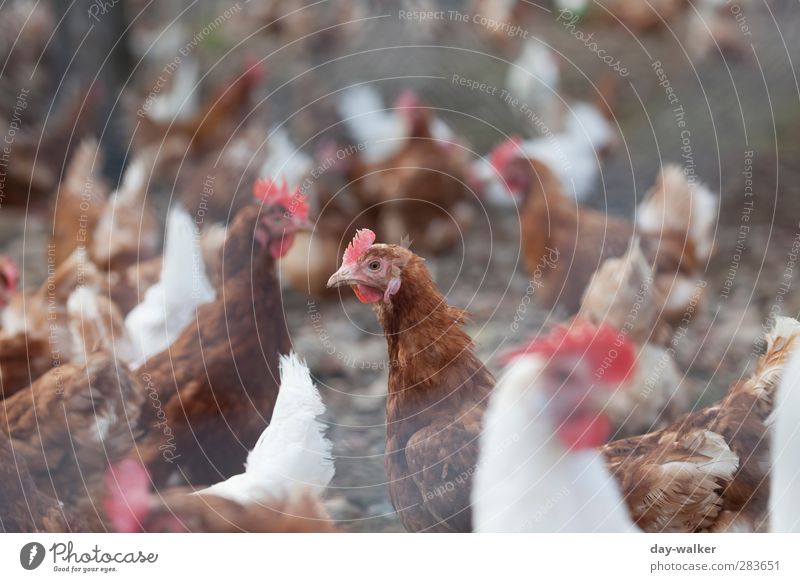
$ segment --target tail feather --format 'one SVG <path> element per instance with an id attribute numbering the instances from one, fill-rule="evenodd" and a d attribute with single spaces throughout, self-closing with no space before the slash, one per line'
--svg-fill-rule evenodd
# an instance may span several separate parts
<path id="1" fill-rule="evenodd" d="M 262 434 L 254 448 L 248 455 L 245 472 L 199 492 L 203 495 L 215 495 L 243 503 L 262 502 L 271 499 L 288 497 L 299 490 L 306 489 L 318 492 L 326 487 L 333 477 L 332 443 L 324 436 L 325 427 L 318 418 L 326 411 L 319 393 L 313 382 L 308 368 L 294 352 L 281 357 L 281 387 L 273 412 L 272 421 Z"/>
<path id="2" fill-rule="evenodd" d="M 745 382 L 734 388 L 734 391 L 741 390 L 752 392 L 767 408 L 771 414 L 770 419 L 766 421 L 769 426 L 773 423 L 775 411 L 774 403 L 779 383 L 783 377 L 784 369 L 800 337 L 800 322 L 790 317 L 777 317 L 771 331 L 765 335 L 765 340 L 767 345 L 766 350 L 759 360 L 754 374 Z"/>

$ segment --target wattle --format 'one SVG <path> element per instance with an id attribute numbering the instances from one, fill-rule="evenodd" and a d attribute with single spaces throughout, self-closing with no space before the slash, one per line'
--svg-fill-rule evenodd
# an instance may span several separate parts
<path id="1" fill-rule="evenodd" d="M 354 285 L 353 290 L 360 301 L 365 304 L 377 303 L 383 299 L 383 293 L 376 289 L 375 288 L 363 285 Z"/>

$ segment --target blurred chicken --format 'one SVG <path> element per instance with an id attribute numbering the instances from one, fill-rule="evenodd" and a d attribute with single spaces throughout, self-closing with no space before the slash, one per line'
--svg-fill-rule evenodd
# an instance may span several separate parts
<path id="1" fill-rule="evenodd" d="M 559 19 L 574 26 L 580 19 L 596 19 L 611 25 L 622 26 L 636 34 L 648 32 L 667 25 L 683 12 L 687 4 L 686 0 L 557 0 L 556 4 L 560 12 Z"/>
<path id="2" fill-rule="evenodd" d="M 0 429 L 10 437 L 16 455 L 24 459 L 39 490 L 63 503 L 71 504 L 93 494 L 100 478 L 110 464 L 126 456 L 133 446 L 138 418 L 145 400 L 144 391 L 123 365 L 112 356 L 102 351 L 91 355 L 85 365 L 68 364 L 52 369 L 26 389 L 0 402 Z"/>
<path id="3" fill-rule="evenodd" d="M 413 91 L 407 90 L 398 97 L 392 110 L 386 111 L 378 95 L 370 87 L 360 86 L 345 93 L 341 105 L 342 116 L 355 139 L 365 147 L 359 158 L 363 162 L 353 173 L 353 187 L 365 207 L 376 207 L 378 226 L 388 241 L 397 243 L 409 237 L 420 249 L 436 252 L 448 250 L 462 242 L 474 219 L 474 210 L 468 202 L 466 183 L 467 165 L 464 151 L 449 128 L 421 103 Z"/>
<path id="4" fill-rule="evenodd" d="M 134 146 L 139 149 L 154 145 L 159 147 L 165 143 L 175 140 L 183 143 L 183 149 L 192 155 L 199 155 L 224 145 L 244 117 L 251 112 L 253 93 L 264 77 L 263 65 L 250 59 L 233 78 L 215 88 L 200 106 L 196 114 L 187 119 L 173 117 L 166 119 L 163 113 L 158 110 L 156 116 L 146 103 L 136 121 L 136 132 L 134 136 Z M 196 90 L 196 85 L 184 83 L 176 86 L 176 90 Z M 172 100 L 181 103 L 180 96 L 176 95 Z M 187 94 L 184 99 L 191 98 Z"/>
<path id="5" fill-rule="evenodd" d="M 18 97 L 7 119 L 0 116 L 0 133 L 13 137 L 13 162 L 5 170 L 2 205 L 35 206 L 55 192 L 59 180 L 71 157 L 71 152 L 92 129 L 92 117 L 99 91 L 90 89 L 65 98 L 44 121 L 44 125 L 37 125 L 27 120 L 23 123 L 22 118 L 28 106 L 28 97 L 24 95 Z"/>
<path id="6" fill-rule="evenodd" d="M 144 467 L 135 460 L 127 460 L 109 474 L 106 480 L 108 495 L 105 505 L 106 513 L 116 531 L 130 532 L 135 531 L 249 531 L 253 532 L 330 531 L 332 526 L 321 504 L 320 495 L 333 478 L 334 470 L 331 454 L 332 444 L 324 435 L 324 427 L 319 419 L 325 409 L 308 369 L 295 354 L 281 357 L 280 369 L 281 383 L 271 422 L 248 455 L 245 472 L 192 494 L 186 489 L 170 489 L 160 491 L 158 496 L 150 495 L 150 479 Z"/>
<path id="7" fill-rule="evenodd" d="M 521 198 L 521 241 L 525 268 L 542 286 L 537 292 L 539 302 L 546 307 L 561 305 L 571 313 L 576 312 L 592 275 L 606 259 L 624 255 L 636 235 L 640 236 L 643 252 L 655 270 L 654 284 L 667 299 L 662 319 L 681 318 L 688 307 L 699 302 L 704 284 L 698 277 L 706 269 L 699 259 L 710 255 L 713 249 L 713 238 L 708 229 L 715 223 L 718 199 L 706 190 L 691 187 L 680 169 L 666 167 L 661 174 L 669 176 L 668 180 L 660 178 L 656 186 L 643 201 L 638 214 L 650 218 L 657 210 L 679 207 L 692 208 L 688 219 L 680 218 L 680 228 L 673 219 L 656 222 L 658 230 L 650 231 L 651 219 L 638 219 L 637 226 L 622 218 L 609 215 L 594 209 L 578 206 L 564 193 L 562 185 L 549 166 L 537 160 L 514 157 L 512 142 L 498 146 L 494 161 L 508 188 Z"/>
<path id="8" fill-rule="evenodd" d="M 164 251 L 160 281 L 147 290 L 143 301 L 126 316 L 124 326 L 131 338 L 137 354 L 134 365 L 137 369 L 150 357 L 166 349 L 195 318 L 197 308 L 215 299 L 215 293 L 207 277 L 200 246 L 200 236 L 195 223 L 181 206 L 177 205 L 172 209 L 168 218 L 167 235 Z"/>
<path id="9" fill-rule="evenodd" d="M 599 447 L 605 444 L 613 431 L 613 424 L 603 409 L 611 393 L 624 383 L 633 370 L 636 357 L 633 347 L 626 339 L 616 343 L 616 332 L 609 327 L 585 328 L 579 330 L 559 331 L 538 338 L 514 358 L 498 382 L 486 411 L 472 498 L 476 531 L 513 533 L 526 532 L 632 532 L 637 530 L 627 512 L 619 485 L 609 472 Z M 614 348 L 617 357 L 608 360 L 609 348 Z"/>
<path id="10" fill-rule="evenodd" d="M 222 256 L 223 277 L 215 300 L 197 309 L 196 323 L 185 328 L 169 348 L 148 359 L 138 372 L 139 377 L 145 377 L 157 396 L 159 407 L 149 407 L 144 422 L 147 432 L 139 447 L 139 453 L 155 483 L 160 486 L 178 469 L 192 484 L 209 484 L 236 473 L 244 461 L 247 449 L 253 446 L 270 418 L 278 390 L 278 355 L 289 351 L 289 342 L 274 263 L 291 247 L 296 230 L 307 227 L 307 206 L 302 195 L 268 181 L 258 181 L 253 189 L 257 201 L 241 210 L 230 227 Z"/>
<path id="11" fill-rule="evenodd" d="M 19 283 L 19 270 L 17 264 L 10 257 L 0 256 L 0 314 L 17 293 L 17 287 Z"/>
<path id="12" fill-rule="evenodd" d="M 108 186 L 100 173 L 103 163 L 103 156 L 95 139 L 85 139 L 70 159 L 65 178 L 58 187 L 52 215 L 52 234 L 50 244 L 51 253 L 56 266 L 60 265 L 80 246 L 87 247 L 90 241 L 107 200 L 109 192 Z"/>
<path id="13" fill-rule="evenodd" d="M 67 302 L 67 311 L 72 341 L 70 361 L 77 364 L 85 364 L 92 354 L 100 350 L 113 354 L 118 361 L 130 367 L 134 365 L 138 354 L 124 324 L 124 320 L 117 306 L 106 296 L 89 286 L 80 286 L 72 292 Z"/>
<path id="14" fill-rule="evenodd" d="M 552 50 L 536 38 L 530 38 L 523 44 L 518 57 L 510 66 L 506 75 L 505 85 L 508 92 L 518 103 L 512 112 L 519 113 L 519 103 L 524 103 L 547 127 L 552 133 L 558 133 L 562 128 L 565 105 L 559 96 L 560 84 L 560 66 Z"/>
<path id="15" fill-rule="evenodd" d="M 779 317 L 766 337 L 767 348 L 751 377 L 733 384 L 724 398 L 715 404 L 687 415 L 662 430 L 609 443 L 602 449 L 612 473 L 620 483 L 633 519 L 640 528 L 649 532 L 738 531 L 761 531 L 764 527 L 767 516 L 770 481 L 769 425 L 773 414 L 781 412 L 774 407 L 777 389 L 786 364 L 800 337 L 800 323 L 791 318 Z"/>
<path id="16" fill-rule="evenodd" d="M 66 508 L 55 499 L 41 492 L 31 475 L 24 457 L 15 450 L 4 432 L 0 429 L 0 480 L 3 484 L 3 493 L 0 497 L 0 533 L 31 533 L 35 532 L 62 533 L 77 531 L 86 531 L 86 526 L 79 515 Z"/>
<path id="17" fill-rule="evenodd" d="M 148 162 L 145 157 L 140 157 L 131 162 L 125 171 L 121 185 L 105 205 L 99 218 L 89 248 L 92 261 L 102 270 L 112 272 L 120 272 L 139 262 L 145 261 L 157 255 L 160 243 L 159 227 L 148 201 Z"/>

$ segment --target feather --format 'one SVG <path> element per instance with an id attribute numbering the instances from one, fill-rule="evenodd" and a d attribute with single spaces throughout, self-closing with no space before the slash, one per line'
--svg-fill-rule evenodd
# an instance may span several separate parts
<path id="1" fill-rule="evenodd" d="M 800 349 L 791 356 L 778 391 L 773 423 L 773 441 L 771 445 L 772 474 L 771 478 L 770 511 L 771 531 L 800 533 L 800 466 L 797 462 L 800 458 Z"/>
<path id="2" fill-rule="evenodd" d="M 182 207 L 178 205 L 171 210 L 168 220 L 167 237 L 164 253 L 161 280 L 146 291 L 144 300 L 129 313 L 125 320 L 125 326 L 138 353 L 134 367 L 138 367 L 151 356 L 167 348 L 188 324 L 192 321 L 199 306 L 214 300 L 216 294 L 206 275 L 197 225 Z"/>
<path id="3" fill-rule="evenodd" d="M 248 455 L 245 472 L 198 492 L 201 495 L 212 495 L 229 499 L 243 504 L 290 497 L 295 492 L 308 489 L 318 493 L 328 485 L 334 474 L 334 466 L 331 456 L 332 444 L 324 435 L 325 428 L 319 418 L 326 411 L 318 391 L 305 364 L 294 352 L 280 358 L 281 384 L 270 425 L 265 429 L 254 448 Z"/>

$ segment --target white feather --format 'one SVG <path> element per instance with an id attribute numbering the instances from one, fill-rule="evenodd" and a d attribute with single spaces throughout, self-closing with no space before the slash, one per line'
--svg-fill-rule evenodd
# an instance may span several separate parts
<path id="1" fill-rule="evenodd" d="M 293 144 L 289 135 L 285 128 L 278 127 L 273 129 L 267 142 L 267 157 L 261 168 L 261 175 L 273 179 L 285 178 L 289 187 L 293 189 L 300 186 L 312 170 L 313 164 L 311 157 L 301 151 Z"/>
<path id="2" fill-rule="evenodd" d="M 189 214 L 181 206 L 175 206 L 168 217 L 167 238 L 164 251 L 161 280 L 146 291 L 144 300 L 129 313 L 125 321 L 125 326 L 139 355 L 134 365 L 141 365 L 147 358 L 166 349 L 193 319 L 197 308 L 215 299 L 215 293 L 206 274 L 200 244 L 200 234 Z"/>
<path id="3" fill-rule="evenodd" d="M 156 121 L 168 123 L 188 119 L 198 111 L 198 84 L 199 64 L 196 58 L 190 56 L 181 60 L 180 65 L 174 70 L 172 84 L 169 90 L 155 93 L 148 112 L 149 116 Z"/>
<path id="4" fill-rule="evenodd" d="M 202 495 L 215 495 L 242 503 L 259 502 L 287 497 L 295 492 L 310 490 L 318 493 L 329 484 L 334 475 L 334 467 L 331 455 L 333 445 L 324 435 L 325 428 L 319 417 L 326 411 L 320 395 L 304 362 L 293 352 L 280 358 L 281 387 L 274 409 L 270 425 L 265 429 L 254 448 L 248 455 L 245 472 L 198 492 Z"/>
<path id="5" fill-rule="evenodd" d="M 601 454 L 593 449 L 569 453 L 554 437 L 552 422 L 541 413 L 545 397 L 536 389 L 542 362 L 532 356 L 514 362 L 498 382 L 486 412 L 478 462 L 472 495 L 473 516 L 476 532 L 629 532 L 638 531 L 630 519 L 617 482 L 607 470 Z"/>

